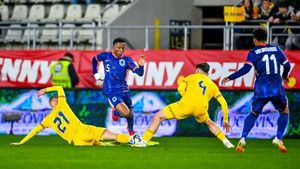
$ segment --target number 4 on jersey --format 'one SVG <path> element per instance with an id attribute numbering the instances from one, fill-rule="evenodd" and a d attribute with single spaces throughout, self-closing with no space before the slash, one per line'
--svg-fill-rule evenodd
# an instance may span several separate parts
<path id="1" fill-rule="evenodd" d="M 204 95 L 206 91 L 206 87 L 207 86 L 203 85 L 203 81 L 200 81 L 199 83 L 199 87 L 203 89 L 202 94 L 203 95 Z"/>

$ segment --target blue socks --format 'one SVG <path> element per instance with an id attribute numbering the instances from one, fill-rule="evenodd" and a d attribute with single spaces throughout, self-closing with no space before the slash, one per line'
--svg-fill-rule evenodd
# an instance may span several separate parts
<path id="1" fill-rule="evenodd" d="M 285 113 L 281 113 L 279 117 L 277 122 L 278 126 L 277 133 L 277 138 L 281 140 L 282 140 L 283 135 L 288 123 L 288 121 L 289 115 Z M 245 120 L 244 126 L 242 134 L 242 137 L 247 138 L 248 135 L 250 131 L 254 125 L 257 118 L 257 116 L 252 113 L 250 113 Z"/>
<path id="2" fill-rule="evenodd" d="M 257 116 L 252 113 L 251 113 L 246 117 L 243 130 L 242 134 L 242 138 L 243 137 L 246 139 L 250 131 L 254 125 L 256 120 L 258 116 Z"/>
<path id="3" fill-rule="evenodd" d="M 130 117 L 126 118 L 128 126 L 127 127 L 129 134 L 131 135 L 135 134 L 134 130 L 133 129 L 134 122 L 133 115 Z M 121 118 L 123 118 L 123 117 L 119 112 L 115 110 L 114 112 L 113 112 L 115 116 L 117 116 Z"/>
<path id="4" fill-rule="evenodd" d="M 133 119 L 133 115 L 130 117 L 126 118 L 128 126 L 127 129 L 128 127 L 128 131 L 131 136 L 133 132 L 134 135 L 133 125 L 134 125 Z"/>
<path id="5" fill-rule="evenodd" d="M 285 113 L 281 113 L 278 119 L 277 123 L 278 127 L 277 132 L 277 138 L 280 140 L 282 140 L 283 135 L 286 127 L 287 127 L 289 115 Z"/>

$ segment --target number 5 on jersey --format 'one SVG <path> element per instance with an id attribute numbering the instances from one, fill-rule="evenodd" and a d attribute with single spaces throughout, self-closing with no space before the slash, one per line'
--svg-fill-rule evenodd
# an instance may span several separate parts
<path id="1" fill-rule="evenodd" d="M 106 66 L 106 72 L 109 72 L 110 70 L 110 65 L 108 63 Z"/>

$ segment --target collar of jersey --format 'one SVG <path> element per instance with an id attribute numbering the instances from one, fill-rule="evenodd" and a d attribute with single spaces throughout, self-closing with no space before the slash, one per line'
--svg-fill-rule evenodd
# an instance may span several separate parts
<path id="1" fill-rule="evenodd" d="M 120 57 L 115 56 L 113 52 L 111 52 L 112 56 L 116 58 L 117 59 L 123 58 L 125 56 L 123 55 Z"/>
<path id="2" fill-rule="evenodd" d="M 267 42 L 266 44 L 259 45 L 259 46 L 264 47 L 268 46 Z"/>

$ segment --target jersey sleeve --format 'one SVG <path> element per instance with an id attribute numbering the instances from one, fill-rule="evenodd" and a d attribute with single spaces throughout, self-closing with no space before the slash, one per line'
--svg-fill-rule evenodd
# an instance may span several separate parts
<path id="1" fill-rule="evenodd" d="M 138 67 L 135 63 L 132 58 L 128 57 L 127 58 L 127 68 L 134 72 Z"/>
<path id="2" fill-rule="evenodd" d="M 216 99 L 219 103 L 221 106 L 221 107 L 223 114 L 223 118 L 224 122 L 228 122 L 228 107 L 227 103 L 225 99 L 222 95 L 218 95 L 218 97 L 216 97 Z"/>
<path id="3" fill-rule="evenodd" d="M 106 56 L 107 53 L 105 52 L 103 52 L 93 57 L 99 62 L 100 62 L 104 60 L 105 60 Z"/>
<path id="4" fill-rule="evenodd" d="M 245 64 L 249 64 L 253 66 L 255 61 L 254 62 L 254 57 L 252 51 L 250 51 L 247 56 L 247 58 Z"/>
<path id="5" fill-rule="evenodd" d="M 251 50 L 248 54 L 247 58 L 243 67 L 234 73 L 233 73 L 227 77 L 231 80 L 232 80 L 236 79 L 244 75 L 249 72 L 254 64 L 255 61 L 254 60 L 253 54 Z"/>
<path id="6" fill-rule="evenodd" d="M 52 110 L 49 115 L 48 115 L 41 121 L 40 125 L 41 125 L 45 128 L 47 128 L 51 126 L 50 117 L 51 112 L 52 114 Z"/>
<path id="7" fill-rule="evenodd" d="M 127 60 L 127 69 L 129 69 L 134 73 L 140 76 L 143 76 L 144 72 L 144 66 L 140 66 L 136 65 L 134 61 L 133 62 L 132 58 L 128 57 Z"/>
<path id="8" fill-rule="evenodd" d="M 185 94 L 188 81 L 188 78 L 187 80 L 188 77 L 185 78 L 179 83 L 179 85 L 177 89 L 180 95 L 183 96 Z"/>
<path id="9" fill-rule="evenodd" d="M 47 93 L 48 92 L 57 91 L 58 93 L 58 103 L 66 102 L 66 99 L 64 91 L 62 87 L 60 86 L 52 86 L 54 87 L 50 87 L 46 88 Z"/>
<path id="10" fill-rule="evenodd" d="M 65 94 L 63 88 L 60 86 L 52 86 L 54 87 L 50 87 L 46 88 L 46 92 L 48 92 L 57 91 L 58 93 L 58 97 L 65 97 Z"/>
<path id="11" fill-rule="evenodd" d="M 279 63 L 282 65 L 283 65 L 289 62 L 286 56 L 282 50 L 278 47 L 277 46 Z"/>
<path id="12" fill-rule="evenodd" d="M 99 62 L 101 62 L 106 59 L 107 53 L 105 52 L 103 52 L 97 55 L 92 58 L 92 64 L 93 74 L 96 74 L 98 72 L 98 68 L 97 67 Z"/>
<path id="13" fill-rule="evenodd" d="M 212 81 L 211 83 L 212 89 L 212 94 L 214 98 L 216 98 L 220 95 L 222 95 L 217 85 Z"/>
<path id="14" fill-rule="evenodd" d="M 218 101 L 221 106 L 222 112 L 223 112 L 224 122 L 228 122 L 228 107 L 227 103 L 225 99 L 221 93 L 217 85 L 212 82 L 213 83 L 212 87 L 213 85 L 213 97 Z"/>
<path id="15" fill-rule="evenodd" d="M 30 131 L 31 132 L 27 134 L 20 142 L 20 144 L 23 144 L 27 142 L 28 141 L 37 134 L 45 128 L 40 124 L 37 125 L 37 126 Z"/>

